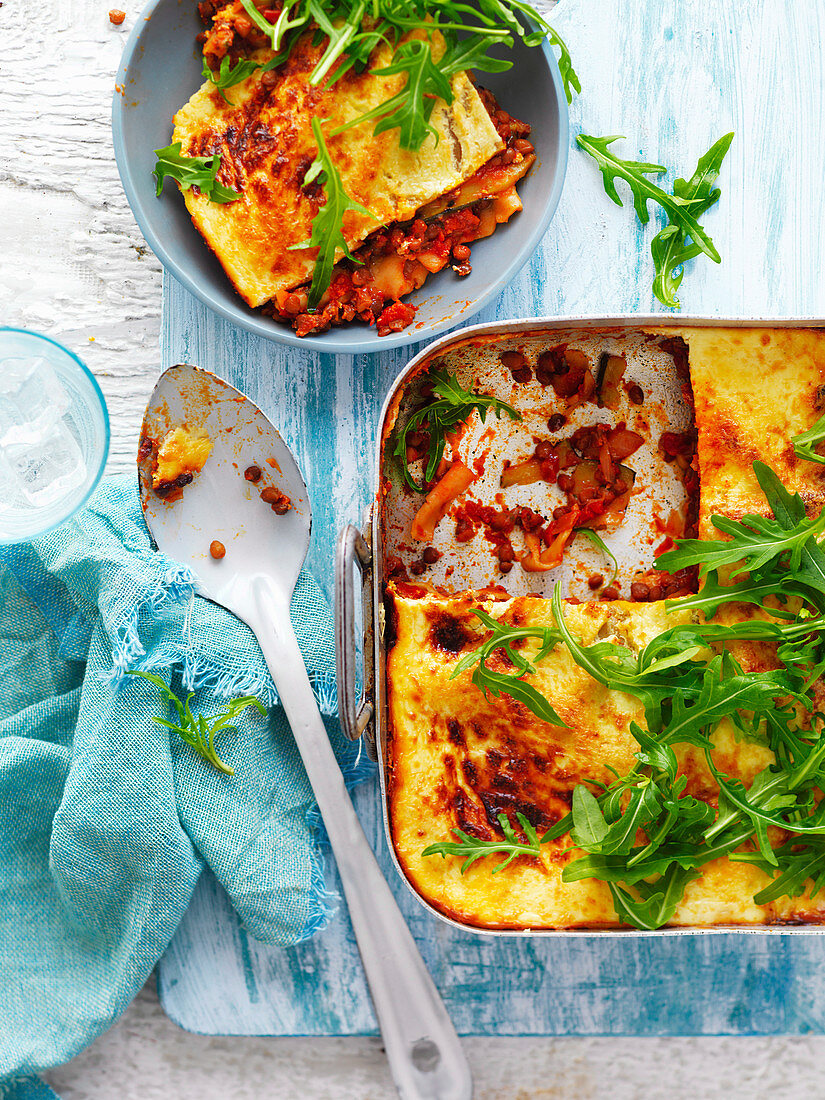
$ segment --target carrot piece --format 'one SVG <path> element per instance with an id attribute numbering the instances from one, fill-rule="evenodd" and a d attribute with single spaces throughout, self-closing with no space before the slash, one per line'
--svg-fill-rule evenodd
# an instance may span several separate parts
<path id="1" fill-rule="evenodd" d="M 436 525 L 443 518 L 453 501 L 464 492 L 478 476 L 459 459 L 454 462 L 429 493 L 413 519 L 411 527 L 412 538 L 418 541 L 432 542 Z"/>
<path id="2" fill-rule="evenodd" d="M 543 572 L 552 570 L 560 564 L 563 558 L 564 551 L 574 535 L 575 514 L 571 513 L 568 523 L 564 529 L 557 533 L 547 548 L 542 551 L 539 536 L 534 532 L 525 532 L 525 545 L 528 551 L 520 558 L 520 563 L 523 569 L 528 572 Z"/>

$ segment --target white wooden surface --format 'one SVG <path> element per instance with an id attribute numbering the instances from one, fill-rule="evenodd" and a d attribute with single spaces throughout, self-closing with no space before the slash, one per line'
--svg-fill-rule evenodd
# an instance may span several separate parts
<path id="1" fill-rule="evenodd" d="M 124 469 L 131 463 L 142 405 L 157 369 L 160 297 L 160 267 L 145 246 L 124 201 L 111 153 L 108 104 L 123 37 L 139 10 L 131 5 L 122 29 L 109 26 L 106 0 L 59 0 L 45 8 L 29 0 L 6 0 L 0 11 L 3 95 L 0 126 L 0 321 L 44 331 L 76 350 L 96 372 L 108 400 L 114 430 L 110 469 Z M 151 983 L 122 1019 L 86 1052 L 48 1077 L 65 1100 L 190 1100 L 313 1095 L 320 1100 L 388 1100 L 393 1096 L 378 1040 L 207 1039 L 180 1032 L 160 1013 Z M 825 1094 L 821 1074 L 825 1038 L 792 1039 L 598 1040 L 468 1040 L 481 1100 L 543 1100 L 611 1095 L 616 1098 L 816 1097 Z M 788 128 L 783 138 L 786 162 L 801 158 L 801 168 L 776 172 L 775 188 L 794 180 L 782 221 L 768 229 L 796 245 L 796 260 L 768 273 L 748 268 L 747 248 L 737 249 L 736 291 L 749 287 L 764 301 L 770 279 L 784 312 L 793 312 L 797 295 L 810 301 L 810 279 L 823 286 L 816 264 L 823 243 L 822 223 L 801 212 L 818 207 L 823 175 L 821 142 L 804 145 L 794 137 L 799 116 L 822 118 L 822 102 L 775 103 L 774 120 L 784 117 Z M 752 34 L 751 62 L 734 91 L 740 104 L 757 91 L 750 83 L 769 62 L 791 4 L 724 0 L 732 19 L 747 21 Z M 799 67 L 814 65 L 825 18 L 822 0 L 793 0 L 819 37 L 800 42 Z M 612 214 L 599 211 L 596 238 L 606 265 L 618 257 Z M 615 21 L 628 33 L 645 33 L 634 17 L 635 0 L 616 1 Z M 687 108 L 714 89 L 662 87 L 661 96 L 682 96 Z M 766 149 L 774 136 L 754 119 L 743 141 Z M 764 232 L 756 218 L 740 225 L 746 240 Z M 637 139 L 651 157 L 650 132 L 639 126 Z M 676 10 L 696 0 L 668 0 Z M 624 112 L 614 128 L 628 125 Z"/>

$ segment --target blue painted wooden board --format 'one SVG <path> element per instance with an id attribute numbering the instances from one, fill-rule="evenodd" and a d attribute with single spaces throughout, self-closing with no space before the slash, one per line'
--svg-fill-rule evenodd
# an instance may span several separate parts
<path id="1" fill-rule="evenodd" d="M 669 165 L 686 178 L 710 143 L 732 128 L 737 134 L 722 175 L 723 200 L 705 221 L 724 259 L 720 267 L 701 257 L 691 265 L 680 295 L 686 311 L 699 315 L 825 317 L 825 225 L 820 212 L 825 163 L 824 3 L 820 0 L 562 0 L 552 18 L 571 48 L 584 90 L 570 112 L 573 133 L 625 133 L 624 154 Z M 389 863 L 379 819 L 377 786 L 369 782 L 356 795 L 357 808 L 460 1032 L 467 1034 L 794 1034 L 825 1030 L 825 936 L 710 935 L 659 939 L 497 939 L 456 932 L 428 915 L 403 886 Z M 163 365 L 184 360 L 214 370 L 246 390 L 272 418 L 296 453 L 308 482 L 315 520 L 310 565 L 329 595 L 335 539 L 342 523 L 359 519 L 371 494 L 370 471 L 377 414 L 389 383 L 416 348 L 367 357 L 325 357 L 252 338 L 212 315 L 168 277 L 164 287 Z M 160 992 L 167 1013 L 185 1029 L 212 1034 L 372 1034 L 375 1023 L 348 921 L 343 909 L 325 932 L 300 948 L 284 950 L 259 945 L 246 935 L 213 878 L 204 875 L 189 911 L 160 965 Z M 481 319 L 558 314 L 647 312 L 658 308 L 650 292 L 649 242 L 656 226 L 641 227 L 631 212 L 609 204 L 592 161 L 573 148 L 561 208 L 532 263 Z"/>

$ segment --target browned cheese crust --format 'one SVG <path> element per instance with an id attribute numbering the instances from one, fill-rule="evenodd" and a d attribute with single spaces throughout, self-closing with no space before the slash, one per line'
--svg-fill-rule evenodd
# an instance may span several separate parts
<path id="1" fill-rule="evenodd" d="M 393 840 L 401 865 L 414 888 L 437 909 L 462 923 L 489 928 L 594 928 L 619 926 L 607 885 L 597 880 L 562 883 L 564 865 L 583 853 L 572 847 L 569 835 L 543 846 L 540 858 L 520 857 L 505 870 L 494 874 L 496 859 L 480 860 L 461 875 L 461 857 L 421 856 L 426 845 L 448 839 L 454 826 L 480 838 L 495 839 L 491 825 L 500 813 L 525 815 L 541 832 L 569 812 L 573 789 L 584 780 L 608 782 L 629 770 L 639 746 L 628 730 L 632 720 L 644 727 L 644 710 L 636 699 L 598 684 L 576 665 L 564 647 L 557 647 L 531 678 L 569 728 L 549 726 L 511 697 L 487 698 L 471 682 L 469 671 L 451 679 L 459 658 L 479 640 L 471 607 L 482 606 L 498 619 L 516 625 L 553 626 L 551 602 L 533 596 L 488 602 L 474 595 L 409 597 L 390 593 L 390 618 L 396 639 L 388 658 L 391 737 L 389 744 L 389 799 Z M 723 858 L 706 866 L 700 878 L 690 883 L 671 923 L 678 926 L 749 925 L 783 921 L 825 920 L 825 897 L 784 899 L 759 907 L 751 899 L 770 879 L 755 867 Z M 585 645 L 607 638 L 638 650 L 666 627 L 687 621 L 688 612 L 666 614 L 664 603 L 640 604 L 618 601 L 567 606 L 568 624 Z M 721 771 L 741 777 L 746 784 L 773 759 L 767 748 L 735 738 L 732 725 L 724 720 L 714 735 L 714 760 Z M 688 777 L 688 793 L 712 802 L 717 789 L 700 750 L 683 746 L 676 749 L 681 771 Z M 735 654 L 747 670 L 774 667 L 769 645 L 739 642 Z M 498 653 L 490 665 L 507 671 Z M 528 656 L 538 644 L 530 641 L 523 650 Z M 741 608 L 737 617 L 760 613 Z"/>
<path id="2" fill-rule="evenodd" d="M 737 519 L 745 514 L 770 514 L 752 468 L 757 459 L 772 467 L 789 490 L 800 493 L 810 514 L 818 514 L 825 503 L 825 468 L 797 458 L 789 438 L 809 429 L 825 412 L 825 336 L 820 329 L 734 329 L 687 329 L 682 333 L 689 345 L 690 376 L 695 400 L 700 486 L 700 537 L 715 537 L 709 517 L 717 512 Z"/>
<path id="3" fill-rule="evenodd" d="M 463 183 L 504 146 L 475 88 L 463 72 L 453 78 L 454 103 L 436 102 L 431 121 L 440 136 L 437 144 L 431 135 L 417 152 L 401 150 L 397 128 L 375 136 L 373 120 L 334 136 L 334 130 L 393 96 L 405 84 L 405 75 L 385 77 L 350 70 L 330 88 L 310 85 L 309 78 L 321 54 L 310 33 L 299 40 L 287 62 L 267 73 L 259 69 L 241 84 L 226 90 L 228 103 L 209 81 L 176 113 L 173 141 L 181 141 L 184 156 L 222 155 L 219 182 L 241 193 L 241 199 L 225 204 L 213 203 L 193 187 L 183 194 L 194 223 L 218 257 L 242 298 L 251 306 L 261 306 L 276 294 L 305 282 L 312 274 L 316 249 L 294 248 L 310 238 L 312 222 L 325 196 L 320 186 L 303 187 L 306 173 L 316 154 L 316 141 L 310 125 L 313 118 L 323 119 L 327 144 L 348 195 L 371 213 L 348 212 L 344 218 L 344 235 L 350 248 L 359 245 L 376 227 L 412 218 L 419 208 Z M 388 61 L 389 51 L 381 48 L 375 52 L 372 68 L 380 68 Z M 268 48 L 253 52 L 252 59 L 263 63 L 274 55 Z"/>

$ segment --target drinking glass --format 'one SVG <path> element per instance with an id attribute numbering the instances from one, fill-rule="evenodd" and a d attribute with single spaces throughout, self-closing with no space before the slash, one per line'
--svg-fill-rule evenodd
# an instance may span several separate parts
<path id="1" fill-rule="evenodd" d="M 93 375 L 77 356 L 46 336 L 19 329 L 0 326 L 0 544 L 27 541 L 60 525 L 85 504 L 101 477 L 108 453 L 110 435 L 109 420 L 104 398 Z"/>

